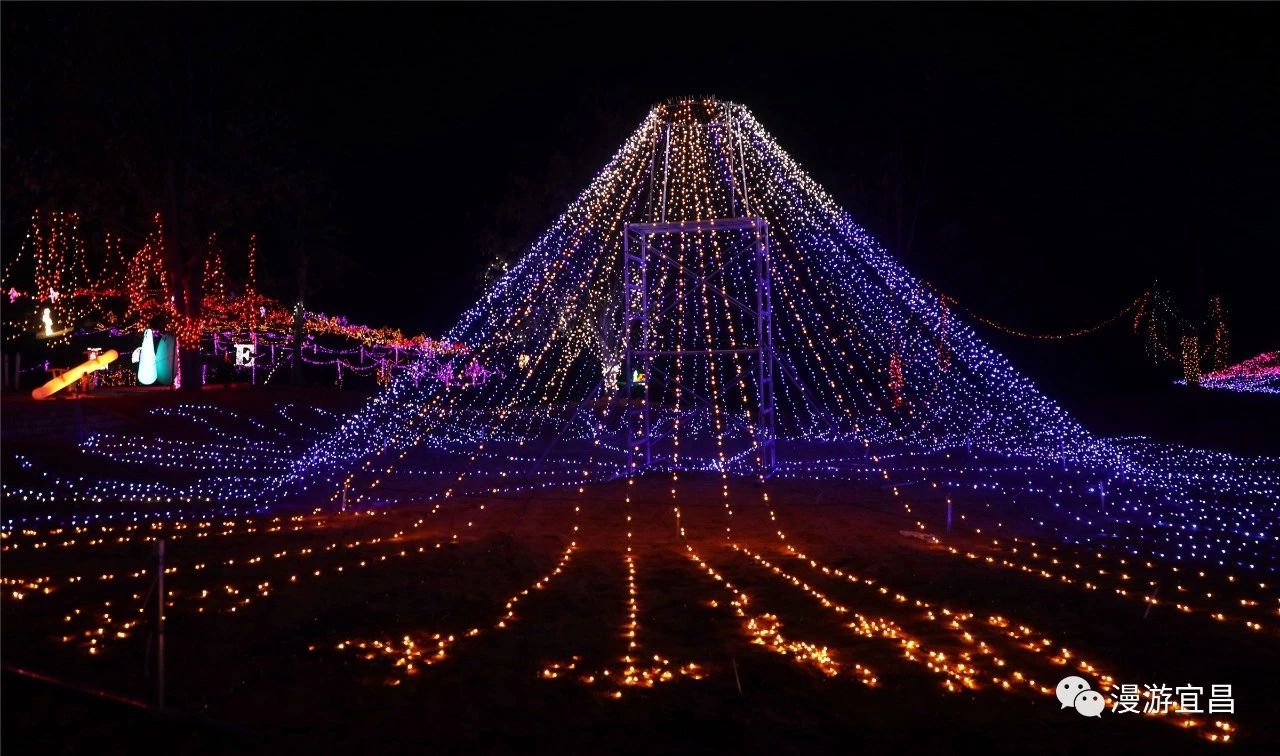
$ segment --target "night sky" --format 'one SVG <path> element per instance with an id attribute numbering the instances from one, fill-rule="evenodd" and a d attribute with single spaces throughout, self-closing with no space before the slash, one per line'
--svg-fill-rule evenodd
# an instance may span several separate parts
<path id="1" fill-rule="evenodd" d="M 533 240 L 577 194 L 658 99 L 708 93 L 745 104 L 800 163 L 910 268 L 983 315 L 1029 330 L 1058 330 L 1087 324 L 1113 313 L 1158 278 L 1199 321 L 1209 295 L 1222 294 L 1230 311 L 1235 360 L 1280 345 L 1273 267 L 1280 250 L 1280 54 L 1274 38 L 1280 15 L 1272 6 L 1099 5 L 1051 6 L 625 5 L 621 6 L 231 5 L 56 7 L 7 4 L 3 17 L 4 244 L 9 255 L 33 206 L 74 200 L 78 170 L 110 175 L 112 164 L 93 160 L 97 118 L 106 109 L 121 130 L 167 104 L 159 81 L 180 67 L 198 84 L 212 120 L 268 125 L 292 164 L 305 167 L 330 198 L 313 216 L 326 227 L 345 266 L 319 284 L 309 305 L 362 322 L 440 334 L 479 293 L 479 272 L 495 253 L 512 254 Z M 991 336 L 1022 369 L 1057 390 L 1154 379 L 1136 338 L 1120 331 L 1056 348 Z M 269 211 L 248 227 L 221 229 L 232 238 L 261 232 L 264 263 L 280 282 L 288 280 L 287 261 L 271 245 L 288 231 Z M 87 222 L 137 228 L 141 220 L 102 217 Z M 58 167 L 58 179 L 32 181 L 31 172 Z M 41 169 L 15 168 L 37 152 Z"/>

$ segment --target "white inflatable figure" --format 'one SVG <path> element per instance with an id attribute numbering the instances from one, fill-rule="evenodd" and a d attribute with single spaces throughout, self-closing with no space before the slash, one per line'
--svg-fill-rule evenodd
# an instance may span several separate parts
<path id="1" fill-rule="evenodd" d="M 151 329 L 145 329 L 143 337 L 143 343 L 140 349 L 138 364 L 138 380 L 141 385 L 151 385 L 155 383 L 158 377 L 155 349 L 154 337 Z"/>

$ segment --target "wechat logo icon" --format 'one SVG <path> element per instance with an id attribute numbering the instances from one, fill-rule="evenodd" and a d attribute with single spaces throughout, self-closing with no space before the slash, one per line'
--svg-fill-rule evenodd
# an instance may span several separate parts
<path id="1" fill-rule="evenodd" d="M 1092 690 L 1088 681 L 1078 676 L 1068 676 L 1059 681 L 1055 690 L 1057 698 L 1062 705 L 1061 708 L 1074 708 L 1080 715 L 1088 717 L 1100 717 L 1106 705 L 1104 696 L 1099 692 Z"/>

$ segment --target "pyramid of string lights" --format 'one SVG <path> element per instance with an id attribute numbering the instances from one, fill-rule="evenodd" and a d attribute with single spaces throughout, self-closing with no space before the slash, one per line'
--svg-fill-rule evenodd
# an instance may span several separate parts
<path id="1" fill-rule="evenodd" d="M 1280 459 L 1249 458 L 1089 433 L 991 349 L 922 282 L 912 277 L 789 158 L 744 107 L 707 97 L 658 104 L 574 203 L 444 336 L 468 345 L 467 366 L 423 358 L 350 415 L 292 403 L 249 416 L 197 401 L 152 408 L 151 414 L 202 426 L 196 438 L 94 433 L 78 450 L 112 466 L 78 464 L 69 476 L 21 453 L 2 491 L 24 514 L 5 520 L 6 549 L 66 560 L 62 552 L 171 538 L 185 554 L 166 610 L 184 617 L 286 617 L 301 607 L 308 652 L 361 659 L 411 695 L 431 667 L 470 653 L 487 685 L 495 666 L 519 676 L 529 671 L 503 648 L 538 649 L 555 638 L 551 660 L 538 659 L 536 679 L 585 686 L 613 700 L 662 684 L 710 679 L 718 697 L 739 665 L 688 660 L 693 633 L 704 634 L 722 659 L 727 638 L 684 617 L 693 606 L 733 619 L 753 648 L 817 672 L 823 696 L 837 694 L 839 675 L 872 689 L 907 668 L 883 693 L 920 703 L 918 681 L 933 675 L 948 694 L 1054 701 L 1053 679 L 1075 671 L 1124 696 L 1124 673 L 1060 633 L 1003 611 L 1003 601 L 1024 602 L 1035 579 L 1050 587 L 1030 613 L 1079 606 L 1111 625 L 1141 611 L 1185 614 L 1251 635 L 1272 635 L 1280 500 Z M 52 612 L 60 641 L 106 659 L 142 629 L 149 593 Z M 6 577 L 7 600 L 129 590 L 152 573 L 111 568 L 100 576 Z M 607 574 L 599 557 L 612 549 L 621 557 L 619 604 L 626 623 L 590 624 Z M 1222 744 L 1237 735 L 1235 720 L 1181 716 L 1141 717 Z M 884 553 L 908 565 L 910 580 L 849 566 Z M 484 561 L 496 538 L 527 540 L 529 558 Z M 951 596 L 955 583 L 907 585 L 931 574 L 1000 585 Z M 856 482 L 842 502 L 802 511 L 834 480 Z M 1140 640 L 1190 627 L 1152 617 Z M 554 540 L 560 556 L 533 570 L 538 551 Z M 563 617 L 571 614 L 593 643 L 584 650 Z M 483 642 L 522 625 L 528 634 L 502 645 Z M 325 622 L 313 623 L 307 591 L 324 605 Z M 953 497 L 961 515 L 983 513 L 952 531 Z M 486 598 L 496 598 L 491 623 L 476 616 Z M 909 553 L 890 545 L 894 534 L 911 536 Z M 508 593 L 522 569 L 539 576 Z M 848 525 L 870 511 L 865 537 Z M 679 655 L 660 645 L 683 631 Z M 847 519 L 834 508 L 864 499 Z M 464 592 L 460 604 L 448 604 L 450 585 Z M 641 597 L 661 585 L 662 604 Z M 359 603 L 330 603 L 347 590 Z M 388 571 L 413 582 L 385 583 Z"/>
<path id="2" fill-rule="evenodd" d="M 446 386 L 408 373 L 294 462 L 289 478 L 309 484 L 321 479 L 337 495 L 370 504 L 420 495 L 426 470 L 439 481 L 438 495 L 575 484 L 662 471 L 712 471 L 743 476 L 841 477 L 881 471 L 886 455 L 944 456 L 957 449 L 1035 465 L 1089 469 L 1145 487 L 1183 490 L 1209 468 L 1224 474 L 1202 477 L 1213 490 L 1253 494 L 1274 491 L 1274 477 L 1258 478 L 1251 460 L 1094 437 L 987 345 L 933 291 L 909 273 L 817 185 L 742 105 L 703 96 L 657 104 L 580 196 L 446 336 L 476 346 L 479 359 L 498 370 L 482 384 Z"/>
<path id="3" fill-rule="evenodd" d="M 123 512 L 162 506 L 244 512 L 293 503 L 375 506 L 633 479 L 650 472 L 812 480 L 928 480 L 937 489 L 977 491 L 1012 501 L 1031 492 L 1090 529 L 1090 538 L 1119 538 L 1105 523 L 1153 519 L 1158 529 L 1173 525 L 1242 564 L 1274 564 L 1280 461 L 1190 449 L 1136 438 L 1095 437 L 981 340 L 960 314 L 877 243 L 784 151 L 744 106 L 704 96 L 657 104 L 578 197 L 444 337 L 470 346 L 470 370 L 426 360 L 408 367 L 361 408 L 325 431 L 281 432 L 269 441 L 214 428 L 222 446 L 205 448 L 188 464 L 183 440 L 95 436 L 84 445 L 86 453 L 130 464 L 148 460 L 217 473 L 185 481 L 61 477 L 24 460 L 33 482 L 3 484 L 9 501 L 120 502 Z M 187 409 L 192 421 L 213 422 L 219 411 Z"/>

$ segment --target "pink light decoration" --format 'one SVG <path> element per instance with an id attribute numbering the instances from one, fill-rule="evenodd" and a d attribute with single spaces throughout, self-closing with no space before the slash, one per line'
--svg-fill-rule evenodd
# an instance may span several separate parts
<path id="1" fill-rule="evenodd" d="M 1205 388 L 1255 393 L 1280 394 L 1280 351 L 1262 352 L 1254 357 L 1219 371 L 1202 375 L 1200 385 Z"/>

